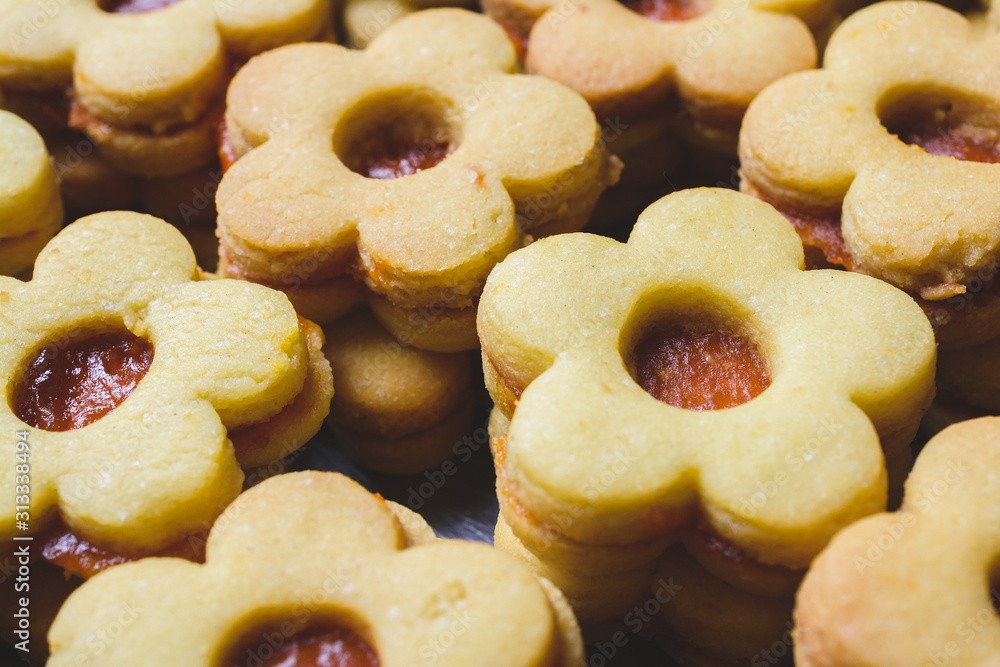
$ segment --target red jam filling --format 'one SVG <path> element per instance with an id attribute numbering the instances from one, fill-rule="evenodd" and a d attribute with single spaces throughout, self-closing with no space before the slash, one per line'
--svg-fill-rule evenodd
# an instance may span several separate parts
<path id="1" fill-rule="evenodd" d="M 44 537 L 41 554 L 44 559 L 76 575 L 86 579 L 112 566 L 136 560 L 140 557 L 126 556 L 97 546 L 76 534 L 60 522 Z M 193 536 L 192 539 L 184 539 L 154 554 L 160 556 L 178 557 L 197 562 L 204 562 L 205 536 Z"/>
<path id="2" fill-rule="evenodd" d="M 111 13 L 123 14 L 130 13 L 140 13 L 158 10 L 168 7 L 180 0 L 105 0 L 100 3 L 101 8 L 105 11 Z"/>
<path id="3" fill-rule="evenodd" d="M 377 656 L 370 646 L 355 633 L 345 628 L 335 628 L 306 632 L 289 638 L 266 659 L 260 661 L 252 645 L 242 655 L 255 657 L 253 663 L 248 656 L 246 665 L 254 664 L 260 667 L 378 667 L 380 663 Z"/>
<path id="4" fill-rule="evenodd" d="M 805 265 L 806 269 L 838 268 L 842 267 L 854 271 L 855 264 L 842 235 L 840 211 L 820 213 L 802 211 L 778 202 L 766 196 L 750 184 L 747 184 L 749 194 L 769 204 L 779 211 L 793 225 L 803 244 L 805 257 Z"/>
<path id="5" fill-rule="evenodd" d="M 666 22 L 690 20 L 703 14 L 701 8 L 696 0 L 620 0 L 624 6 L 636 13 L 649 19 Z"/>
<path id="6" fill-rule="evenodd" d="M 437 165 L 450 151 L 449 142 L 427 141 L 418 143 L 406 140 L 399 137 L 387 136 L 370 144 L 361 159 L 360 173 L 370 178 L 379 179 L 392 179 L 414 174 Z"/>
<path id="7" fill-rule="evenodd" d="M 724 330 L 696 333 L 675 328 L 655 330 L 638 344 L 635 352 L 637 375 L 636 380 L 644 390 L 658 400 L 674 406 L 691 410 L 714 410 L 738 406 L 754 398 L 767 388 L 771 382 L 765 361 L 748 341 L 740 336 Z"/>
<path id="8" fill-rule="evenodd" d="M 779 208 L 775 206 L 793 226 L 799 235 L 804 247 L 806 264 L 807 269 L 833 268 L 842 267 L 853 270 L 855 265 L 842 234 L 840 214 L 821 215 L 804 213 L 787 208 Z"/>
<path id="9" fill-rule="evenodd" d="M 48 431 L 65 431 L 80 428 L 96 421 L 117 407 L 126 399 L 146 373 L 153 359 L 153 347 L 149 342 L 126 331 L 116 331 L 96 334 L 61 346 L 54 344 L 46 345 L 30 359 L 13 392 L 13 410 L 19 419 L 37 428 Z"/>
<path id="10" fill-rule="evenodd" d="M 955 158 L 959 160 L 986 163 L 1000 163 L 1000 136 L 997 132 L 969 125 L 961 125 L 957 127 L 943 127 L 931 122 L 919 124 L 904 125 L 894 132 L 903 143 L 918 146 L 930 154 Z"/>

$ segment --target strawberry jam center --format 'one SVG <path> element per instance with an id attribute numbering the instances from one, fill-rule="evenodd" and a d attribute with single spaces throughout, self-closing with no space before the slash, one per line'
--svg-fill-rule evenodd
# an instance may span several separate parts
<path id="1" fill-rule="evenodd" d="M 285 638 L 279 632 L 270 632 L 257 643 L 247 645 L 240 658 L 240 667 L 343 667 L 379 667 L 379 659 L 371 647 L 353 631 L 342 627 L 325 627 L 321 629 L 310 630 Z"/>
<path id="2" fill-rule="evenodd" d="M 667 404 L 691 410 L 714 410 L 738 406 L 756 397 L 770 385 L 770 378 L 766 363 L 751 343 L 739 335 L 723 330 L 695 333 L 678 328 L 655 329 L 638 343 L 635 351 L 637 383 L 650 395 Z"/>
<path id="3" fill-rule="evenodd" d="M 625 7 L 638 14 L 649 19 L 666 22 L 690 20 L 699 16 L 703 13 L 697 0 L 620 0 Z"/>
<path id="4" fill-rule="evenodd" d="M 153 11 L 169 7 L 180 0 L 106 0 L 100 3 L 100 7 L 105 11 L 111 13 L 123 14 L 130 13 L 141 13 Z"/>
<path id="5" fill-rule="evenodd" d="M 123 330 L 98 333 L 61 345 L 52 344 L 45 346 L 30 358 L 13 392 L 13 410 L 19 419 L 37 428 L 48 431 L 66 431 L 83 427 L 96 421 L 116 408 L 126 399 L 146 373 L 153 359 L 153 346 L 147 341 Z"/>

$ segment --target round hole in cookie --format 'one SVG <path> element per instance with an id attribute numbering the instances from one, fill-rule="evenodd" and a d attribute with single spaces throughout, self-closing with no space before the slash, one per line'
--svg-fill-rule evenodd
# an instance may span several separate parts
<path id="1" fill-rule="evenodd" d="M 630 373 L 639 386 L 656 399 L 673 406 L 691 410 L 713 410 L 735 407 L 751 400 L 767 389 L 771 381 L 769 365 L 759 346 L 743 327 L 732 322 L 730 318 L 706 314 L 675 314 L 669 316 L 642 317 L 623 339 L 623 356 Z"/>
<path id="2" fill-rule="evenodd" d="M 134 13 L 142 13 L 164 9 L 182 0 L 99 0 L 98 5 L 100 9 L 106 12 L 119 14 Z"/>
<path id="3" fill-rule="evenodd" d="M 392 179 L 411 175 L 435 166 L 457 147 L 459 142 L 458 115 L 453 106 L 440 95 L 428 90 L 398 90 L 383 92 L 364 99 L 343 116 L 334 133 L 333 149 L 343 163 L 354 172 L 373 179 Z"/>
<path id="4" fill-rule="evenodd" d="M 97 326 L 77 328 L 51 340 L 28 356 L 16 378 L 10 397 L 10 405 L 16 416 L 27 424 L 46 431 L 65 431 L 80 428 L 97 421 L 120 405 L 145 375 L 151 365 L 154 351 L 151 343 L 122 327 Z"/>
<path id="5" fill-rule="evenodd" d="M 697 18 L 706 12 L 702 0 L 620 0 L 621 4 L 630 10 L 648 19 L 666 22 L 683 21 Z"/>
<path id="6" fill-rule="evenodd" d="M 930 154 L 968 161 L 991 163 L 1000 163 L 1000 110 L 996 106 L 962 93 L 926 86 L 918 89 L 908 88 L 895 90 L 883 96 L 877 107 L 877 114 L 885 129 L 904 143 L 917 146 Z"/>
<path id="7" fill-rule="evenodd" d="M 332 618 L 318 618 L 307 608 L 299 608 L 286 615 L 270 614 L 258 620 L 247 623 L 247 628 L 240 632 L 217 663 L 219 667 L 378 667 L 380 662 L 376 652 L 362 634 L 346 624 Z"/>
<path id="8" fill-rule="evenodd" d="M 989 589 L 988 594 L 994 613 L 1000 616 L 1000 558 L 997 558 L 993 564 L 989 573 L 989 577 L 988 581 Z"/>

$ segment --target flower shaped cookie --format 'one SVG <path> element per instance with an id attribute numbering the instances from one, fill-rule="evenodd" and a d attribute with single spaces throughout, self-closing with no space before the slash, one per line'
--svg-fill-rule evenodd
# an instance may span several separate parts
<path id="1" fill-rule="evenodd" d="M 478 321 L 488 388 L 498 406 L 511 419 L 498 460 L 502 516 L 526 547 L 542 550 L 553 543 L 545 529 L 554 527 L 560 544 L 617 548 L 614 558 L 635 568 L 656 555 L 620 547 L 669 541 L 694 523 L 761 563 L 802 570 L 837 530 L 853 520 L 886 507 L 886 458 L 904 457 L 920 416 L 933 396 L 934 340 L 926 318 L 904 293 L 869 277 L 834 271 L 802 272 L 802 247 L 790 226 L 771 207 L 729 190 L 698 189 L 669 195 L 641 215 L 627 244 L 581 233 L 545 239 L 513 254 L 492 272 L 481 300 Z M 554 517 L 571 517 L 555 526 Z"/>
<path id="2" fill-rule="evenodd" d="M 346 0 L 343 4 L 342 15 L 344 31 L 349 45 L 355 48 L 365 48 L 378 34 L 392 23 L 414 12 L 436 7 L 474 7 L 476 2 L 468 0 Z"/>
<path id="3" fill-rule="evenodd" d="M 11 113 L 0 111 L 0 184 L 0 275 L 17 275 L 28 270 L 38 253 L 62 225 L 63 213 L 56 175 L 51 160 L 40 137 L 30 125 Z"/>
<path id="4" fill-rule="evenodd" d="M 242 62 L 255 54 L 282 44 L 325 36 L 331 31 L 330 3 L 323 0 L 299 0 L 277 3 L 266 0 L 71 0 L 5 0 L 0 3 L 0 81 L 15 90 L 56 91 L 72 83 L 75 102 L 72 124 L 86 130 L 104 154 L 117 168 L 147 176 L 167 176 L 186 172 L 208 161 L 214 152 L 213 132 L 218 121 L 220 99 L 230 76 L 229 61 Z"/>
<path id="5" fill-rule="evenodd" d="M 278 665 L 287 656 L 325 643 L 351 650 L 356 665 L 407 666 L 417 664 L 528 667 L 584 665 L 584 657 L 578 629 L 561 595 L 535 578 L 522 564 L 484 544 L 436 539 L 419 516 L 372 496 L 353 481 L 335 473 L 305 472 L 277 476 L 244 493 L 218 520 L 210 535 L 205 565 L 170 559 L 152 559 L 116 567 L 88 582 L 67 600 L 50 632 L 51 666 L 77 665 L 84 656 L 93 657 L 93 634 L 115 622 L 123 632 L 104 647 L 99 663 L 108 666 L 141 664 L 155 654 L 157 664 L 213 667 L 217 665 Z M 117 619 L 128 609 L 135 610 L 127 624 Z"/>
<path id="6" fill-rule="evenodd" d="M 875 667 L 899 667 L 923 664 L 977 666 L 994 665 L 1000 652 L 1000 623 L 996 609 L 1000 593 L 997 558 L 1000 553 L 1000 485 L 1000 419 L 990 417 L 955 424 L 935 436 L 922 451 L 906 484 L 906 496 L 901 510 L 866 518 L 839 533 L 813 563 L 798 594 L 796 605 L 795 653 L 796 665 L 832 667 L 863 664 Z"/>
<path id="7" fill-rule="evenodd" d="M 612 0 L 485 0 L 484 10 L 508 30 L 516 41 L 526 45 L 525 69 L 563 83 L 585 96 L 599 118 L 623 113 L 629 118 L 650 116 L 665 119 L 677 114 L 693 127 L 695 137 L 732 153 L 742 116 L 753 97 L 769 83 L 784 75 L 816 66 L 816 46 L 804 21 L 817 28 L 831 17 L 832 3 L 822 0 L 761 2 L 744 0 L 639 0 L 631 2 Z"/>
<path id="8" fill-rule="evenodd" d="M 993 287 L 966 305 L 970 284 L 992 272 L 1000 258 L 1000 233 L 996 224 L 1000 204 L 1000 74 L 992 65 L 1000 55 L 1000 35 L 981 36 L 961 15 L 932 3 L 887 1 L 853 14 L 830 39 L 822 70 L 793 74 L 768 87 L 750 106 L 740 136 L 742 188 L 770 202 L 796 220 L 806 243 L 821 248 L 827 260 L 880 278 L 922 297 L 943 345 L 955 347 L 978 343 L 995 336 L 1000 319 L 1000 302 Z"/>
<path id="9" fill-rule="evenodd" d="M 231 265 L 238 276 L 281 287 L 294 275 L 300 290 L 319 289 L 354 272 L 375 296 L 377 317 L 397 337 L 429 350 L 450 351 L 475 348 L 474 306 L 491 267 L 525 242 L 525 232 L 534 236 L 582 228 L 600 192 L 617 174 L 617 160 L 608 157 L 592 112 L 577 94 L 549 80 L 517 74 L 513 49 L 501 30 L 486 18 L 460 9 L 420 11 L 390 26 L 363 53 L 324 43 L 280 48 L 253 60 L 236 76 L 228 92 L 226 121 L 231 149 L 242 157 L 225 174 L 217 195 L 222 266 Z"/>
<path id="10" fill-rule="evenodd" d="M 243 478 L 231 440 L 242 440 L 241 462 L 256 465 L 282 456 L 305 442 L 322 424 L 332 392 L 331 372 L 321 353 L 322 335 L 301 329 L 292 306 L 281 293 L 242 281 L 200 280 L 192 251 L 176 229 L 150 216 L 120 212 L 94 215 L 68 226 L 39 255 L 31 282 L 0 278 L 0 372 L 7 400 L 0 404 L 0 427 L 11 436 L 5 449 L 13 460 L 16 432 L 30 451 L 30 497 L 16 518 L 13 504 L 0 512 L 0 536 L 8 541 L 24 519 L 37 534 L 53 523 L 56 513 L 81 538 L 124 555 L 148 554 L 206 527 L 239 492 Z M 0 472 L 0 489 L 10 497 L 24 481 L 12 465 Z"/>

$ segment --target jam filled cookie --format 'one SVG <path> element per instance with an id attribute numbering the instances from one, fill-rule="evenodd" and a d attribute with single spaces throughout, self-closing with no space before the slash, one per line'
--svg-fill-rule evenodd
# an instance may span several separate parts
<path id="1" fill-rule="evenodd" d="M 641 590 L 671 545 L 682 539 L 686 550 L 710 575 L 752 595 L 790 598 L 801 573 L 836 531 L 856 519 L 886 508 L 888 486 L 898 485 L 909 463 L 908 445 L 933 394 L 935 351 L 932 330 L 919 308 L 903 292 L 870 277 L 836 271 L 804 272 L 802 246 L 790 224 L 768 205 L 730 190 L 684 190 L 659 201 L 641 215 L 627 244 L 587 234 L 564 235 L 541 240 L 509 256 L 491 274 L 481 300 L 478 319 L 486 383 L 500 413 L 491 420 L 501 518 L 524 549 L 549 570 L 581 585 L 568 595 L 585 627 L 616 621 L 649 593 L 621 600 L 620 589 Z M 727 651 L 739 628 L 729 628 L 708 651 Z"/>
<path id="2" fill-rule="evenodd" d="M 122 633 L 103 647 L 99 663 L 108 667 L 142 664 L 155 654 L 157 664 L 202 667 L 229 665 L 264 667 L 331 664 L 359 667 L 404 667 L 417 664 L 512 667 L 583 667 L 584 655 L 578 628 L 562 596 L 516 560 L 481 543 L 437 539 L 418 515 L 373 495 L 340 474 L 309 471 L 277 476 L 246 492 L 218 519 L 209 537 L 208 558 L 204 565 L 171 559 L 151 559 L 114 568 L 81 586 L 65 603 L 49 634 L 52 667 L 76 665 L 94 654 L 93 634 L 115 623 Z M 126 624 L 117 619 L 129 609 L 138 610 Z"/>
<path id="3" fill-rule="evenodd" d="M 104 563 L 110 553 L 126 559 L 158 552 L 209 526 L 221 510 L 239 493 L 244 476 L 239 466 L 257 466 L 281 457 L 301 446 L 319 429 L 327 413 L 333 384 L 329 366 L 322 354 L 322 332 L 313 324 L 300 321 L 282 293 L 239 280 L 200 280 L 192 251 L 178 231 L 158 219 L 133 213 L 103 213 L 79 220 L 57 235 L 39 255 L 31 282 L 0 278 L 0 378 L 4 378 L 6 400 L 0 403 L 0 426 L 26 444 L 9 444 L 30 451 L 30 494 L 26 509 L 30 531 L 53 549 L 52 559 L 67 557 L 67 568 L 88 576 L 101 567 L 87 553 Z M 14 505 L 0 512 L 0 534 L 7 543 L 17 530 Z M 0 485 L 9 496 L 19 484 L 13 465 L 0 472 Z"/>
<path id="4" fill-rule="evenodd" d="M 248 279 L 282 288 L 286 276 L 296 276 L 300 290 L 320 290 L 354 275 L 376 299 L 375 313 L 391 333 L 415 346 L 436 351 L 456 351 L 476 348 L 475 307 L 487 274 L 497 262 L 532 236 L 582 229 L 602 189 L 616 178 L 619 163 L 604 150 L 598 125 L 583 99 L 564 87 L 542 78 L 517 74 L 513 49 L 500 28 L 484 17 L 458 9 L 436 9 L 416 13 L 390 26 L 363 52 L 325 44 L 293 45 L 255 58 L 236 75 L 227 95 L 226 127 L 229 152 L 240 158 L 224 175 L 217 196 L 221 265 Z"/>
<path id="5" fill-rule="evenodd" d="M 324 349 L 338 383 L 328 420 L 339 443 L 351 459 L 369 469 L 392 474 L 410 474 L 427 470 L 439 464 L 452 453 L 455 443 L 472 430 L 479 394 L 473 387 L 474 354 L 470 352 L 454 353 L 431 352 L 404 345 L 391 336 L 367 311 L 361 311 L 325 327 L 327 340 Z"/>
<path id="6" fill-rule="evenodd" d="M 14 276 L 28 272 L 39 252 L 61 227 L 63 220 L 63 210 L 58 188 L 58 183 L 52 161 L 39 135 L 27 122 L 8 112 L 0 111 L 0 204 L 0 275 Z"/>
<path id="7" fill-rule="evenodd" d="M 796 597 L 795 660 L 800 667 L 869 665 L 875 667 L 954 664 L 968 667 L 994 665 L 1000 652 L 1000 621 L 996 612 L 1000 598 L 1000 488 L 995 481 L 1000 473 L 1000 418 L 989 417 L 956 424 L 939 433 L 923 449 L 906 484 L 906 496 L 900 511 L 866 518 L 839 533 L 813 563 Z"/>
<path id="8" fill-rule="evenodd" d="M 343 4 L 343 25 L 348 44 L 355 48 L 365 48 L 378 34 L 392 23 L 412 13 L 430 8 L 447 6 L 473 8 L 477 3 L 473 0 L 346 0 Z"/>
<path id="9" fill-rule="evenodd" d="M 124 172 L 160 177 L 185 173 L 208 161 L 214 153 L 214 132 L 222 111 L 222 96 L 230 76 L 230 66 L 267 49 L 292 42 L 328 36 L 331 32 L 330 3 L 324 0 L 299 0 L 277 3 L 261 0 L 222 2 L 214 0 L 159 0 L 146 3 L 134 0 L 4 0 L 0 5 L 0 83 L 11 90 L 45 94 L 72 85 L 71 125 L 86 132 L 111 164 Z"/>
<path id="10" fill-rule="evenodd" d="M 687 171 L 705 172 L 710 183 L 722 177 L 712 165 L 725 155 L 725 177 L 735 152 L 740 122 L 749 103 L 760 90 L 780 76 L 816 66 L 816 46 L 807 24 L 817 28 L 831 21 L 832 2 L 825 0 L 779 1 L 717 0 L 483 0 L 484 10 L 504 27 L 523 51 L 526 71 L 562 82 L 585 97 L 604 127 L 609 145 L 626 163 L 620 183 L 607 194 L 614 200 L 614 208 L 600 206 L 594 224 L 610 222 L 624 214 L 630 223 L 644 207 L 673 188 L 673 181 L 686 176 L 674 173 L 672 165 L 683 162 Z"/>
<path id="11" fill-rule="evenodd" d="M 834 33 L 826 50 L 823 69 L 790 75 L 768 87 L 750 106 L 740 134 L 741 189 L 777 206 L 797 227 L 814 265 L 838 265 L 886 280 L 917 297 L 934 325 L 941 347 L 963 347 L 994 338 L 1000 326 L 1000 299 L 993 275 L 1000 257 L 1000 236 L 996 223 L 1000 204 L 1000 73 L 990 65 L 1000 57 L 1000 35 L 981 36 L 963 16 L 930 2 L 884 2 L 853 14 Z M 976 294 L 973 284 L 984 279 L 987 286 Z"/>

